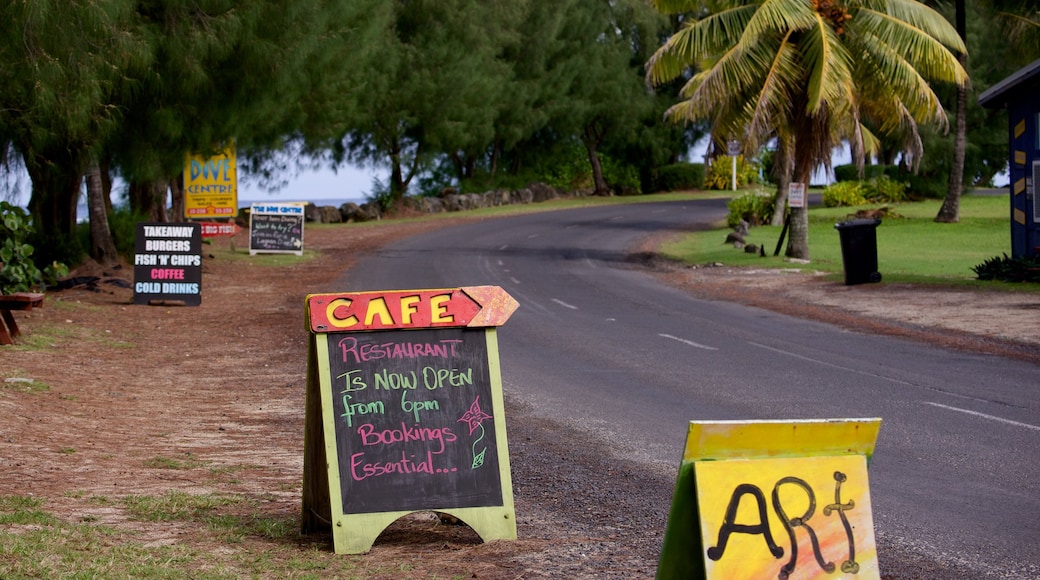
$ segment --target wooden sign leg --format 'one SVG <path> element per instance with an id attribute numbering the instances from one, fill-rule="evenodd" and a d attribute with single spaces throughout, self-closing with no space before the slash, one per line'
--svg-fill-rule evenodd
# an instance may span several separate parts
<path id="1" fill-rule="evenodd" d="M 304 443 L 304 472 L 303 477 L 301 533 L 330 531 L 332 515 L 325 445 L 316 349 L 313 338 L 309 341 L 306 390 L 306 405 Z"/>

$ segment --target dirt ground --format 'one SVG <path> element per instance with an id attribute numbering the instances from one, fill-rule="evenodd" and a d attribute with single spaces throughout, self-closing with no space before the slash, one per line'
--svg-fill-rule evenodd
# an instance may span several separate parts
<path id="1" fill-rule="evenodd" d="M 318 256 L 289 265 L 267 266 L 248 257 L 244 234 L 204 247 L 203 303 L 199 307 L 131 306 L 132 291 L 111 282 L 132 280 L 132 268 L 84 267 L 73 275 L 100 277 L 98 283 L 48 293 L 44 308 L 15 315 L 24 335 L 14 347 L 0 347 L 0 482 L 0 496 L 34 496 L 45 500 L 44 510 L 70 522 L 89 521 L 130 532 L 143 545 L 189 544 L 220 559 L 228 552 L 257 549 L 290 554 L 302 547 L 330 551 L 330 539 L 320 535 L 288 540 L 258 538 L 227 546 L 192 522 L 147 523 L 134 520 L 117 499 L 135 495 L 161 496 L 172 490 L 195 494 L 235 494 L 251 498 L 254 512 L 287 522 L 298 521 L 301 497 L 307 339 L 303 310 L 305 294 L 337 291 L 328 285 L 360 255 L 393 239 L 452 222 L 441 221 L 307 228 L 306 245 Z M 520 540 L 482 544 L 468 528 L 442 525 L 428 513 L 400 521 L 385 532 L 369 555 L 348 560 L 360 577 L 653 577 L 667 505 L 646 508 L 614 495 L 632 489 L 631 474 L 618 466 L 600 474 L 600 466 L 576 460 L 564 471 L 542 447 L 553 439 L 539 434 L 559 426 L 540 425 L 506 396 Z M 651 258 L 632 262 L 705 298 L 732 300 L 859 328 L 1040 363 L 1040 299 L 1036 293 L 921 288 L 883 283 L 848 287 L 823 277 L 787 272 L 675 267 Z M 566 494 L 580 484 L 585 494 L 602 480 L 574 470 L 583 466 L 614 487 L 599 497 L 597 506 L 568 506 Z M 671 482 L 665 476 L 650 483 L 666 499 Z"/>

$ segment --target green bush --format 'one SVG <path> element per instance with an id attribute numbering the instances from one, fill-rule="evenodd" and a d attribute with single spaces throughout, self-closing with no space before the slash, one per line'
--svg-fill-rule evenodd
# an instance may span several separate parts
<path id="1" fill-rule="evenodd" d="M 705 180 L 705 166 L 701 163 L 680 163 L 659 167 L 654 171 L 653 182 L 654 191 L 680 191 L 702 188 Z"/>
<path id="2" fill-rule="evenodd" d="M 719 190 L 732 189 L 733 174 L 732 156 L 718 156 L 708 169 L 704 184 L 704 189 Z M 743 156 L 738 156 L 736 169 L 737 187 L 741 188 L 759 181 L 759 167 L 757 163 L 745 160 Z"/>
<path id="3" fill-rule="evenodd" d="M 876 203 L 899 203 L 907 200 L 907 184 L 901 181 L 891 179 L 886 175 L 870 179 L 864 185 L 865 195 L 869 201 Z"/>
<path id="4" fill-rule="evenodd" d="M 34 233 L 30 220 L 24 209 L 6 202 L 0 201 L 0 263 L 4 264 L 0 272 L 0 292 L 5 294 L 38 290 L 49 282 L 53 282 L 60 276 L 67 274 L 67 267 L 60 263 L 54 262 L 41 271 L 32 259 L 34 248 L 28 241 Z"/>
<path id="5" fill-rule="evenodd" d="M 908 183 L 908 196 L 917 199 L 943 199 L 946 195 L 948 187 L 948 176 L 942 175 L 919 175 L 907 174 L 901 178 Z"/>
<path id="6" fill-rule="evenodd" d="M 549 185 L 565 191 L 577 191 L 585 189 L 592 189 L 595 185 L 587 151 L 578 143 L 562 149 L 552 162 L 541 167 L 545 182 Z M 600 152 L 598 156 L 603 174 L 603 178 L 612 190 L 619 193 L 641 193 L 641 185 L 638 168 L 618 160 L 608 154 Z"/>
<path id="7" fill-rule="evenodd" d="M 862 182 L 857 181 L 839 181 L 828 186 L 823 190 L 822 199 L 824 206 L 829 207 L 843 207 L 867 204 L 867 200 Z"/>
<path id="8" fill-rule="evenodd" d="M 899 170 L 897 166 L 893 165 L 865 165 L 863 168 L 863 174 L 861 178 L 859 170 L 855 164 L 837 165 L 833 169 L 836 182 L 867 180 L 885 175 L 894 178 L 898 178 L 899 174 Z"/>
<path id="9" fill-rule="evenodd" d="M 730 200 L 727 205 L 729 212 L 727 219 L 728 225 L 733 228 L 737 227 L 741 219 L 753 226 L 767 223 L 771 220 L 775 207 L 773 196 L 765 191 L 752 191 Z"/>
<path id="10" fill-rule="evenodd" d="M 972 268 L 978 279 L 986 281 L 1025 282 L 1040 283 L 1040 254 L 1019 258 L 1009 258 L 1006 253 L 1001 257 L 992 258 Z"/>

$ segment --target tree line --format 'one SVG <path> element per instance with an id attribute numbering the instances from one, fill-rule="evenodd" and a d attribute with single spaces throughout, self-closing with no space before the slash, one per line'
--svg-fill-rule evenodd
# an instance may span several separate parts
<path id="1" fill-rule="evenodd" d="M 233 138 L 246 170 L 278 183 L 298 160 L 334 166 L 344 163 L 372 164 L 389 169 L 389 179 L 376 193 L 390 206 L 408 191 L 451 183 L 463 187 L 565 171 L 567 162 L 585 160 L 592 166 L 596 193 L 609 193 L 606 175 L 616 164 L 635 188 L 652 166 L 677 160 L 697 135 L 691 128 L 663 126 L 659 121 L 668 98 L 644 88 L 641 65 L 668 33 L 669 21 L 638 0 L 402 0 L 390 2 L 375 0 L 76 0 L 5 3 L 0 9 L 0 142 L 5 155 L 20 159 L 33 182 L 29 205 L 41 261 L 72 260 L 84 249 L 97 259 L 114 259 L 110 236 L 103 223 L 113 175 L 129 184 L 125 195 L 131 212 L 151 220 L 182 219 L 176 211 L 164 214 L 168 191 L 177 199 L 185 154 L 216 151 Z M 90 248 L 81 248 L 76 233 L 76 208 L 85 175 L 92 228 Z"/>
<path id="2" fill-rule="evenodd" d="M 276 185 L 303 163 L 335 167 L 348 162 L 388 169 L 387 182 L 374 185 L 373 195 L 390 207 L 409 192 L 434 192 L 448 185 L 471 191 L 549 179 L 568 181 L 602 195 L 618 191 L 648 191 L 655 169 L 681 160 L 700 137 L 709 133 L 719 145 L 734 136 L 712 115 L 676 115 L 677 103 L 689 102 L 683 87 L 709 67 L 714 57 L 679 62 L 668 75 L 647 79 L 647 62 L 661 62 L 655 53 L 697 22 L 730 12 L 742 3 L 625 0 L 18 0 L 0 5 L 0 152 L 5 162 L 18 159 L 33 183 L 29 205 L 39 262 L 76 262 L 84 252 L 101 261 L 115 259 L 108 207 L 114 175 L 128 184 L 124 199 L 133 214 L 154 221 L 180 220 L 181 174 L 187 153 L 217 152 L 233 138 L 244 170 Z M 984 56 L 968 62 L 964 77 L 938 77 L 933 90 L 943 104 L 954 98 L 959 83 L 976 95 L 1022 62 L 1023 51 L 1001 50 L 997 13 L 1026 13 L 1009 1 L 972 2 L 966 45 Z M 970 182 L 987 180 L 1006 162 L 1006 142 L 1001 145 L 992 115 L 968 107 L 965 175 Z M 818 13 L 834 35 L 847 15 L 918 2 L 813 0 L 806 2 L 751 2 L 751 6 L 805 18 Z M 755 121 L 766 129 L 745 143 L 775 147 L 783 168 L 798 152 L 782 147 L 796 125 L 781 122 L 782 108 Z M 952 138 L 919 131 L 921 171 L 934 171 L 928 160 Z M 86 248 L 77 233 L 77 205 L 85 183 L 91 230 Z M 878 158 L 904 147 L 879 139 Z M 934 173 L 946 179 L 950 172 L 937 160 Z M 176 203 L 168 214 L 165 201 L 171 193 Z"/>

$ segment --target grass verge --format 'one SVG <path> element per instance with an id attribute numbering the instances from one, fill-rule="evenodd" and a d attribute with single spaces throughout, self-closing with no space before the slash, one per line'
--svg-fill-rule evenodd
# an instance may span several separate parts
<path id="1" fill-rule="evenodd" d="M 961 221 L 955 224 L 942 224 L 933 222 L 942 200 L 931 200 L 891 206 L 896 215 L 885 218 L 876 229 L 878 267 L 885 282 L 969 285 L 1040 293 L 1038 285 L 978 281 L 972 269 L 986 260 L 1009 251 L 1010 241 L 1007 200 L 1002 196 L 965 195 L 961 202 Z M 785 260 L 786 239 L 774 257 L 782 228 L 778 226 L 759 226 L 751 229 L 746 241 L 764 249 L 765 257 L 745 252 L 723 242 L 730 230 L 723 224 L 716 230 L 681 235 L 662 246 L 661 252 L 670 258 L 693 264 L 719 263 L 731 266 L 763 268 L 785 268 L 829 273 L 836 280 L 841 280 L 844 270 L 840 235 L 834 224 L 848 220 L 859 209 L 871 209 L 877 206 L 811 208 L 809 214 L 809 233 L 810 263 L 804 264 Z"/>

